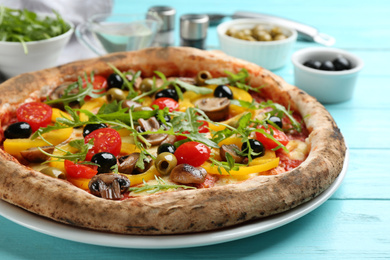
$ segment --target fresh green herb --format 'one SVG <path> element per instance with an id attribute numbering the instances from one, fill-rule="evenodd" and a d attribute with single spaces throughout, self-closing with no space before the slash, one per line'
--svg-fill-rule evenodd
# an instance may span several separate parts
<path id="1" fill-rule="evenodd" d="M 260 103 L 259 105 L 259 109 L 266 108 L 272 108 L 272 111 L 267 112 L 267 114 L 274 115 L 275 115 L 281 118 L 285 115 L 286 116 L 289 118 L 293 127 L 296 131 L 301 132 L 302 128 L 300 123 L 292 116 L 292 112 L 288 109 L 287 110 L 284 106 L 277 103 L 275 103 L 270 100 L 269 101 Z"/>
<path id="2" fill-rule="evenodd" d="M 199 127 L 204 123 L 201 121 L 209 121 L 209 119 L 204 115 L 203 111 L 196 108 L 189 108 L 184 112 L 173 112 L 173 118 L 171 121 L 173 128 L 174 133 L 181 133 L 185 132 L 189 134 L 178 134 L 186 136 L 188 140 L 200 142 L 210 147 L 219 148 L 219 146 L 214 141 L 207 138 L 205 134 L 199 133 Z M 178 145 L 183 142 L 176 144 Z"/>
<path id="3" fill-rule="evenodd" d="M 90 149 L 93 147 L 93 142 L 92 138 L 87 144 L 85 144 L 83 139 L 76 139 L 78 140 L 73 140 L 69 142 L 70 146 L 75 148 L 79 151 L 76 153 L 71 153 L 57 146 L 54 146 L 54 148 L 64 153 L 63 155 L 56 155 L 49 153 L 46 152 L 40 147 L 37 148 L 44 154 L 52 158 L 55 158 L 59 160 L 68 160 L 72 161 L 76 163 L 82 161 L 83 164 L 94 164 L 90 162 L 84 162 L 85 159 L 88 151 Z M 42 135 L 38 134 L 48 145 L 53 146 L 50 142 L 45 139 Z"/>
<path id="4" fill-rule="evenodd" d="M 228 153 L 225 154 L 227 161 L 225 162 L 216 160 L 214 157 L 210 158 L 211 162 L 212 162 L 211 166 L 216 166 L 218 167 L 218 171 L 222 176 L 222 169 L 225 169 L 229 174 L 230 176 L 230 172 L 231 170 L 238 171 L 239 169 L 239 165 L 243 166 L 243 164 L 236 164 L 232 156 Z"/>
<path id="5" fill-rule="evenodd" d="M 13 9 L 0 5 L 0 41 L 21 42 L 25 53 L 28 54 L 26 42 L 45 40 L 65 33 L 70 29 L 70 25 L 64 22 L 60 14 L 54 11 L 55 17 L 42 17 L 33 12 L 26 9 L 22 10 Z"/>
<path id="6" fill-rule="evenodd" d="M 129 188 L 129 191 L 132 192 L 139 193 L 141 192 L 154 193 L 165 190 L 174 189 L 181 189 L 179 188 L 186 189 L 197 189 L 194 187 L 183 185 L 168 184 L 160 177 L 155 176 L 155 178 L 158 184 L 154 185 L 151 185 L 146 182 L 143 180 L 144 185 L 139 187 L 133 187 Z"/>
<path id="7" fill-rule="evenodd" d="M 260 92 L 259 88 L 255 88 L 248 85 L 246 85 L 246 83 L 250 75 L 249 75 L 248 71 L 244 68 L 243 68 L 236 74 L 235 74 L 229 71 L 223 71 L 229 76 L 225 77 L 215 78 L 207 80 L 206 79 L 206 84 L 217 85 L 222 85 L 229 84 L 229 85 L 237 87 L 246 91 L 250 90 L 256 92 Z"/>
<path id="8" fill-rule="evenodd" d="M 195 86 L 186 82 L 182 81 L 178 79 L 177 78 L 174 82 L 180 86 L 181 87 L 187 90 L 187 91 L 191 91 L 197 93 L 195 94 L 199 94 L 204 95 L 209 94 L 213 92 L 213 90 L 208 88 L 204 87 Z"/>
<path id="9" fill-rule="evenodd" d="M 63 103 L 64 105 L 68 105 L 72 102 L 79 102 L 82 106 L 85 102 L 85 96 L 89 96 L 93 98 L 97 98 L 106 95 L 102 92 L 105 90 L 97 91 L 94 89 L 92 84 L 94 81 L 94 76 L 91 72 L 90 80 L 86 74 L 84 74 L 84 83 L 81 77 L 78 78 L 78 81 L 71 84 L 64 90 L 64 94 L 60 98 L 52 100 L 46 100 L 45 103 L 51 105 L 49 104 Z"/>

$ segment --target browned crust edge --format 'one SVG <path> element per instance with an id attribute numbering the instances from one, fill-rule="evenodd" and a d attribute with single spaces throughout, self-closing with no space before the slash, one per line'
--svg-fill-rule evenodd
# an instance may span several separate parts
<path id="1" fill-rule="evenodd" d="M 263 87 L 263 91 L 275 101 L 293 108 L 305 116 L 304 120 L 310 132 L 309 139 L 311 150 L 307 160 L 294 170 L 275 176 L 261 176 L 238 184 L 206 189 L 180 191 L 128 199 L 124 201 L 110 201 L 95 197 L 66 182 L 48 177 L 20 164 L 11 156 L 0 150 L 0 198 L 8 202 L 40 215 L 65 223 L 90 229 L 120 233 L 149 235 L 158 234 L 172 234 L 197 232 L 221 228 L 268 216 L 288 210 L 314 198 L 326 189 L 335 179 L 342 169 L 346 149 L 344 140 L 332 117 L 320 103 L 302 91 L 288 84 L 272 73 L 253 64 L 218 53 L 178 47 L 179 48 L 152 48 L 134 52 L 112 54 L 99 58 L 81 61 L 50 69 L 21 75 L 4 82 L 0 87 L 0 115 L 4 121 L 10 108 L 32 96 L 45 96 L 49 89 L 66 81 L 75 79 L 79 75 L 93 71 L 98 74 L 108 75 L 111 71 L 107 63 L 111 63 L 122 70 L 141 70 L 144 76 L 151 76 L 154 70 L 158 70 L 169 76 L 194 76 L 198 70 L 208 70 L 215 76 L 224 75 L 224 70 L 236 72 L 245 67 L 251 75 L 250 85 Z"/>

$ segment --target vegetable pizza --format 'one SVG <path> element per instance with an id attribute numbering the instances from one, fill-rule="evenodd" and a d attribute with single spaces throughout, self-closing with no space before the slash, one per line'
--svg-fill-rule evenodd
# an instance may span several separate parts
<path id="1" fill-rule="evenodd" d="M 1 84 L 0 112 L 1 124 L 0 198 L 34 213 L 64 223 L 85 228 L 109 232 L 144 235 L 189 233 L 219 229 L 286 211 L 316 197 L 332 183 L 341 171 L 346 149 L 343 138 L 333 119 L 323 106 L 310 96 L 268 71 L 253 64 L 218 53 L 180 47 L 166 48 L 151 48 L 133 52 L 111 54 L 100 58 L 76 62 L 59 67 L 21 75 Z"/>

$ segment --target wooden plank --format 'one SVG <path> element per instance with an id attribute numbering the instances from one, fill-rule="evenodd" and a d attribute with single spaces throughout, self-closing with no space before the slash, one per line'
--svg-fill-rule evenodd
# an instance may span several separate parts
<path id="1" fill-rule="evenodd" d="M 350 160 L 348 170 L 343 182 L 331 199 L 390 199 L 390 192 L 389 185 L 390 181 L 389 166 L 388 160 L 384 160 L 384 158 L 390 158 L 390 149 L 383 150 L 361 149 L 350 149 Z"/>
<path id="2" fill-rule="evenodd" d="M 390 201 L 354 200 L 330 200 L 316 210 L 304 217 L 280 228 L 252 237 L 218 245 L 194 248 L 161 250 L 143 250 L 102 247 L 77 243 L 47 236 L 20 226 L 0 217 L 1 234 L 0 239 L 0 250 L 2 258 L 10 260 L 17 259 L 119 259 L 238 259 L 364 259 L 383 259 L 390 258 L 390 225 L 385 223 L 390 223 Z"/>

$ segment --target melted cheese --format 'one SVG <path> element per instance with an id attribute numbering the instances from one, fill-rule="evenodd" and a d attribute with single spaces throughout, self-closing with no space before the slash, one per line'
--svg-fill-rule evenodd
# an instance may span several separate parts
<path id="1" fill-rule="evenodd" d="M 289 158 L 293 160 L 301 160 L 301 161 L 305 160 L 309 153 L 309 145 L 305 142 L 297 140 L 290 140 L 286 147 L 290 152 L 288 154 Z"/>

